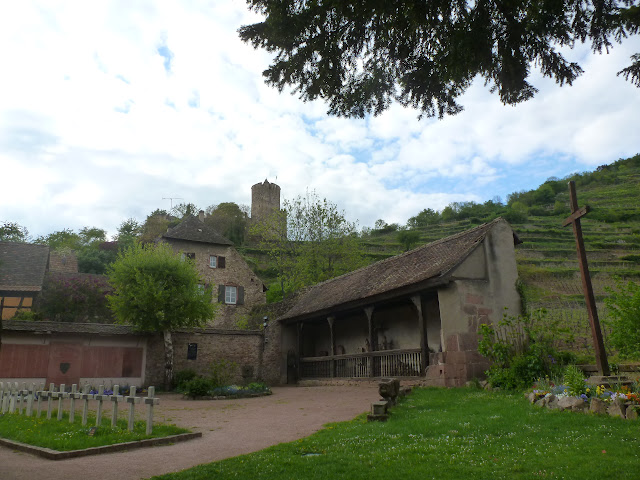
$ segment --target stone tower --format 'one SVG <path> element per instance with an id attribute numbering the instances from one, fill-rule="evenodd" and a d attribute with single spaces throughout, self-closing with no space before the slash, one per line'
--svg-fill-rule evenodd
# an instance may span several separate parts
<path id="1" fill-rule="evenodd" d="M 271 183 L 266 180 L 262 183 L 258 183 L 252 186 L 251 221 L 254 224 L 268 219 L 272 211 L 280 211 L 280 186 L 274 183 Z"/>

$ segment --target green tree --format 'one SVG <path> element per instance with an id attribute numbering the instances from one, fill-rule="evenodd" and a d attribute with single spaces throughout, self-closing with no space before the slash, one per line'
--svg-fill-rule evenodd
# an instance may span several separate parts
<path id="1" fill-rule="evenodd" d="M 249 7 L 265 17 L 263 22 L 241 27 L 238 32 L 242 40 L 276 55 L 275 60 L 263 73 L 266 83 L 281 90 L 288 85 L 305 101 L 321 98 L 328 102 L 330 114 L 351 117 L 364 117 L 367 113 L 379 114 L 388 108 L 392 101 L 418 109 L 424 115 L 441 117 L 458 113 L 463 108 L 456 102 L 477 76 L 482 77 L 493 93 L 497 91 L 503 104 L 515 104 L 532 98 L 537 91 L 529 82 L 532 64 L 538 66 L 543 75 L 570 85 L 582 72 L 580 65 L 565 58 L 558 47 L 571 48 L 577 42 L 590 42 L 595 53 L 609 49 L 614 42 L 639 33 L 640 11 L 637 0 L 550 1 L 546 0 L 474 2 L 459 0 L 410 0 L 399 2 L 376 0 L 309 1 L 303 0 L 247 0 Z M 640 54 L 635 54 L 631 65 L 618 73 L 640 88 Z"/>
<path id="2" fill-rule="evenodd" d="M 30 238 L 27 228 L 22 226 L 15 222 L 10 222 L 6 221 L 0 225 L 0 241 L 6 242 L 10 242 L 23 243 L 29 242 Z"/>
<path id="3" fill-rule="evenodd" d="M 421 211 L 421 212 L 416 215 L 410 218 L 407 222 L 407 226 L 410 228 L 416 228 L 425 227 L 429 225 L 436 224 L 440 221 L 440 214 L 436 211 L 428 208 Z"/>
<path id="4" fill-rule="evenodd" d="M 173 348 L 171 330 L 178 328 L 202 326 L 216 315 L 217 305 L 212 303 L 211 288 L 204 288 L 194 265 L 189 261 L 182 260 L 166 243 L 145 245 L 135 244 L 120 254 L 115 262 L 109 269 L 109 279 L 114 291 L 113 295 L 108 296 L 109 305 L 119 323 L 131 324 L 140 331 L 162 332 L 164 336 L 165 356 L 165 388 L 170 388 L 173 375 Z"/>
<path id="5" fill-rule="evenodd" d="M 418 243 L 420 239 L 420 235 L 418 231 L 412 230 L 402 229 L 397 234 L 397 239 L 403 246 L 405 251 L 409 251 L 414 245 Z"/>
<path id="6" fill-rule="evenodd" d="M 210 225 L 227 238 L 233 242 L 237 247 L 244 243 L 247 226 L 247 216 L 248 207 L 244 206 L 240 206 L 232 202 L 225 202 L 217 205 L 213 205 L 207 208 L 206 212 L 205 223 Z"/>
<path id="7" fill-rule="evenodd" d="M 125 249 L 132 246 L 136 242 L 143 232 L 144 225 L 140 224 L 135 218 L 129 218 L 119 225 L 115 239 L 118 244 L 118 249 Z"/>
<path id="8" fill-rule="evenodd" d="M 260 246 L 268 251 L 278 270 L 278 279 L 283 297 L 303 287 L 315 284 L 351 271 L 365 264 L 355 223 L 349 222 L 336 205 L 327 199 L 320 199 L 315 192 L 308 192 L 306 196 L 299 196 L 291 201 L 285 199 L 282 211 L 273 213 L 267 221 L 251 227 L 251 235 L 260 238 Z"/>
<path id="9" fill-rule="evenodd" d="M 622 358 L 640 358 L 640 284 L 630 281 L 626 283 L 619 279 L 616 279 L 616 289 L 607 288 L 608 295 L 605 299 L 605 303 L 608 308 L 609 320 L 612 329 L 610 338 L 613 348 L 617 348 Z"/>

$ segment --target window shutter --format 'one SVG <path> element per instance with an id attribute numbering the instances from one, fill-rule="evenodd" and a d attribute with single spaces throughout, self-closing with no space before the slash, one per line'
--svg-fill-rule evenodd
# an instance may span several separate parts
<path id="1" fill-rule="evenodd" d="M 223 285 L 219 285 L 218 288 L 218 302 L 223 303 L 224 303 L 225 299 L 225 286 Z"/>
<path id="2" fill-rule="evenodd" d="M 218 256 L 218 268 L 225 268 L 225 257 L 221 256 Z"/>
<path id="3" fill-rule="evenodd" d="M 236 304 L 241 305 L 245 304 L 244 303 L 244 287 L 240 286 L 237 289 L 237 300 Z"/>

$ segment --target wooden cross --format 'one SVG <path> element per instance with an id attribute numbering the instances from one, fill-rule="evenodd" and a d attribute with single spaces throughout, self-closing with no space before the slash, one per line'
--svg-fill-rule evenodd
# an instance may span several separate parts
<path id="1" fill-rule="evenodd" d="M 573 230 L 576 240 L 576 245 L 584 295 L 591 327 L 593 341 L 595 349 L 596 362 L 599 374 L 606 376 L 610 375 L 610 371 L 604 346 L 602 334 L 598 317 L 594 294 L 589 271 L 580 221 L 580 218 L 586 215 L 590 210 L 588 205 L 579 209 L 577 199 L 574 180 L 569 182 L 570 202 L 572 214 L 564 220 L 562 227 L 573 224 Z"/>

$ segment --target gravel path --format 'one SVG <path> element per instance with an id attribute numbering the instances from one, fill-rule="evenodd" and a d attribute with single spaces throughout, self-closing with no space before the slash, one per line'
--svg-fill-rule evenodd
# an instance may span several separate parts
<path id="1" fill-rule="evenodd" d="M 378 400 L 377 385 L 372 383 L 352 386 L 275 387 L 271 396 L 247 399 L 208 401 L 190 401 L 173 394 L 160 395 L 160 405 L 156 410 L 155 421 L 171 423 L 204 433 L 202 438 L 168 446 L 157 447 L 57 461 L 53 461 L 0 447 L 0 480 L 10 480 L 24 478 L 44 478 L 51 480 L 86 477 L 95 480 L 118 478 L 124 480 L 145 478 L 260 450 L 276 444 L 295 440 L 307 436 L 320 429 L 325 423 L 348 420 L 368 410 L 372 401 Z"/>

